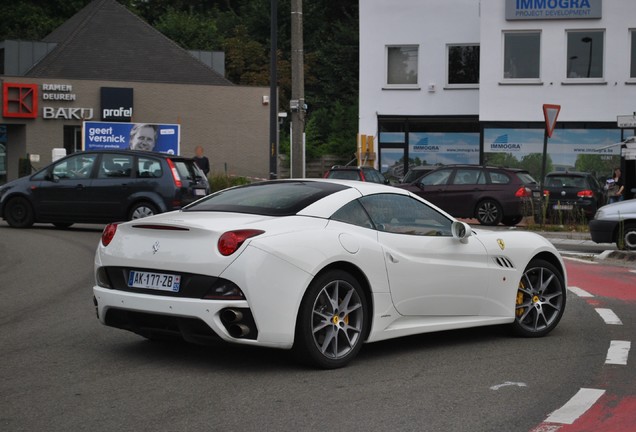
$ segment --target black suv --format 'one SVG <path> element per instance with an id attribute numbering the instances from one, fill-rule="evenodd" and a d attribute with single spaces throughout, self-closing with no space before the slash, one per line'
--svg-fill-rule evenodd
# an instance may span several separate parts
<path id="1" fill-rule="evenodd" d="M 566 221 L 589 220 L 593 218 L 598 208 L 604 205 L 607 199 L 605 190 L 598 181 L 591 173 L 583 172 L 569 172 L 552 172 L 546 175 L 544 182 L 544 195 L 548 201 L 544 210 L 546 221 L 562 223 Z M 544 217 L 542 212 L 538 217 L 538 223 Z"/>
<path id="2" fill-rule="evenodd" d="M 482 225 L 497 225 L 501 223 L 508 226 L 515 226 L 526 216 L 534 215 L 540 205 L 541 192 L 539 185 L 527 171 L 520 169 L 470 165 L 452 165 L 440 167 L 426 174 L 413 183 L 394 186 L 405 189 L 425 199 L 458 218 L 476 218 Z"/>
<path id="3" fill-rule="evenodd" d="M 152 152 L 119 150 L 121 151 L 91 151 L 74 153 L 55 162 L 32 175 L 12 181 L 0 187 L 0 215 L 10 226 L 21 228 L 28 227 L 37 222 L 52 223 L 57 227 L 67 227 L 75 223 L 107 223 L 140 218 L 154 214 L 178 209 L 210 193 L 209 185 L 204 173 L 198 168 L 192 159 Z"/>
<path id="4" fill-rule="evenodd" d="M 353 180 L 371 182 L 383 184 L 389 184 L 388 180 L 377 170 L 371 167 L 365 166 L 334 166 L 324 174 L 324 178 L 346 180 Z"/>

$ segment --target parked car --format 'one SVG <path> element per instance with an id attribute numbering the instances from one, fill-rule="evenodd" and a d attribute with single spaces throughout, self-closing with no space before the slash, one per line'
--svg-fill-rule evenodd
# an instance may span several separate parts
<path id="1" fill-rule="evenodd" d="M 558 217 L 559 221 L 566 219 L 576 220 L 580 219 L 587 220 L 592 219 L 598 208 L 606 203 L 606 193 L 603 187 L 591 173 L 583 172 L 569 172 L 551 172 L 546 175 L 543 188 L 547 201 L 545 209 L 537 214 L 538 223 L 542 220 L 544 213 L 547 221 L 552 221 Z"/>
<path id="2" fill-rule="evenodd" d="M 21 228 L 28 227 L 37 222 L 52 223 L 58 227 L 67 227 L 75 223 L 105 223 L 135 219 L 180 208 L 210 193 L 208 181 L 192 159 L 151 152 L 121 150 L 123 151 L 91 151 L 74 153 L 55 162 L 32 175 L 12 181 L 0 187 L 0 215 L 10 226 Z"/>
<path id="3" fill-rule="evenodd" d="M 325 172 L 323 178 L 346 180 L 354 180 L 370 182 L 382 184 L 388 184 L 388 181 L 381 172 L 371 167 L 365 166 L 335 166 Z"/>
<path id="4" fill-rule="evenodd" d="M 400 181 L 400 183 L 406 184 L 414 182 L 418 180 L 424 175 L 430 172 L 439 167 L 435 165 L 420 165 L 418 166 L 414 166 L 409 169 L 404 177 Z"/>
<path id="5" fill-rule="evenodd" d="M 526 216 L 534 215 L 540 204 L 541 193 L 539 185 L 527 171 L 518 169 L 469 165 L 453 165 L 438 168 L 428 173 L 413 183 L 395 186 L 406 189 L 440 207 L 455 217 L 464 218 L 476 218 L 482 225 L 497 225 L 501 223 L 508 226 L 515 226 Z"/>
<path id="6" fill-rule="evenodd" d="M 636 250 L 636 199 L 621 201 L 603 206 L 598 209 L 593 219 L 589 223 L 589 227 L 592 240 L 597 243 L 615 243 L 619 249 Z"/>
<path id="7" fill-rule="evenodd" d="M 98 319 L 105 325 L 130 331 L 150 339 L 179 338 L 198 343 L 214 343 L 220 339 L 231 343 L 294 350 L 299 359 L 321 368 L 343 367 L 355 357 L 363 343 L 427 332 L 497 324 L 510 326 L 516 334 L 526 337 L 541 337 L 554 329 L 565 312 L 567 283 L 564 262 L 553 245 L 541 235 L 526 231 L 484 231 L 474 235 L 471 227 L 405 190 L 374 183 L 316 179 L 270 181 L 232 188 L 213 194 L 179 211 L 106 227 L 96 251 L 94 297 Z"/>

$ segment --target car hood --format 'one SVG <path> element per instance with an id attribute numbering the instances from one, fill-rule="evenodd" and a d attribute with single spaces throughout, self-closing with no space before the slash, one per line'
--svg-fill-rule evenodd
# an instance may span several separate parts
<path id="1" fill-rule="evenodd" d="M 621 201 L 606 205 L 600 208 L 597 212 L 595 219 L 603 219 L 616 220 L 623 219 L 623 220 L 636 218 L 636 199 L 631 199 L 629 200 Z"/>

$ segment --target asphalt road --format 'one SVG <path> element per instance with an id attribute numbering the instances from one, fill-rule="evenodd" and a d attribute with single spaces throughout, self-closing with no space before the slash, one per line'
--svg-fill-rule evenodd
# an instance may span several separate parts
<path id="1" fill-rule="evenodd" d="M 504 327 L 492 327 L 416 336 L 366 345 L 356 360 L 343 370 L 319 371 L 297 365 L 289 352 L 221 344 L 213 347 L 151 343 L 131 333 L 102 326 L 96 318 L 92 302 L 93 253 L 100 236 L 100 227 L 81 226 L 62 231 L 44 225 L 29 230 L 15 230 L 0 222 L 0 431 L 320 431 L 326 430 L 409 431 L 531 431 L 583 387 L 600 379 L 613 329 L 604 324 L 588 301 L 570 294 L 565 316 L 557 329 L 544 339 L 512 338 Z"/>

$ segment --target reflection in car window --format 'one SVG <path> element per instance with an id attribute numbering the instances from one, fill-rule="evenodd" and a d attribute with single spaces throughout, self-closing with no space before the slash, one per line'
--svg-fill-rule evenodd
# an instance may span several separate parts
<path id="1" fill-rule="evenodd" d="M 424 203 L 407 195 L 389 194 L 377 194 L 360 198 L 360 202 L 370 217 L 377 230 L 399 234 L 427 236 L 451 236 L 451 227 L 452 221 Z"/>
<path id="2" fill-rule="evenodd" d="M 333 214 L 331 219 L 350 224 L 367 228 L 373 228 L 374 226 L 369 217 L 369 216 L 357 199 L 347 204 Z"/>
<path id="3" fill-rule="evenodd" d="M 211 211 L 230 212 L 276 216 L 285 216 L 294 215 L 306 207 L 325 197 L 349 188 L 348 186 L 337 184 L 298 180 L 288 180 L 286 181 L 269 181 L 226 189 L 210 195 L 184 208 L 183 211 Z"/>
<path id="4" fill-rule="evenodd" d="M 448 169 L 443 169 L 434 171 L 426 175 L 420 179 L 420 184 L 425 185 L 445 185 L 450 177 L 452 170 Z"/>
<path id="5" fill-rule="evenodd" d="M 481 184 L 485 184 L 485 178 L 484 174 L 482 170 L 472 169 L 466 169 L 458 168 L 456 172 L 454 179 L 453 184 L 458 185 L 463 185 L 470 184 L 468 185 Z"/>
<path id="6" fill-rule="evenodd" d="M 51 171 L 54 176 L 59 179 L 85 179 L 90 177 L 93 165 L 97 155 L 92 154 L 88 155 L 81 154 L 77 154 L 61 161 L 53 166 Z"/>

